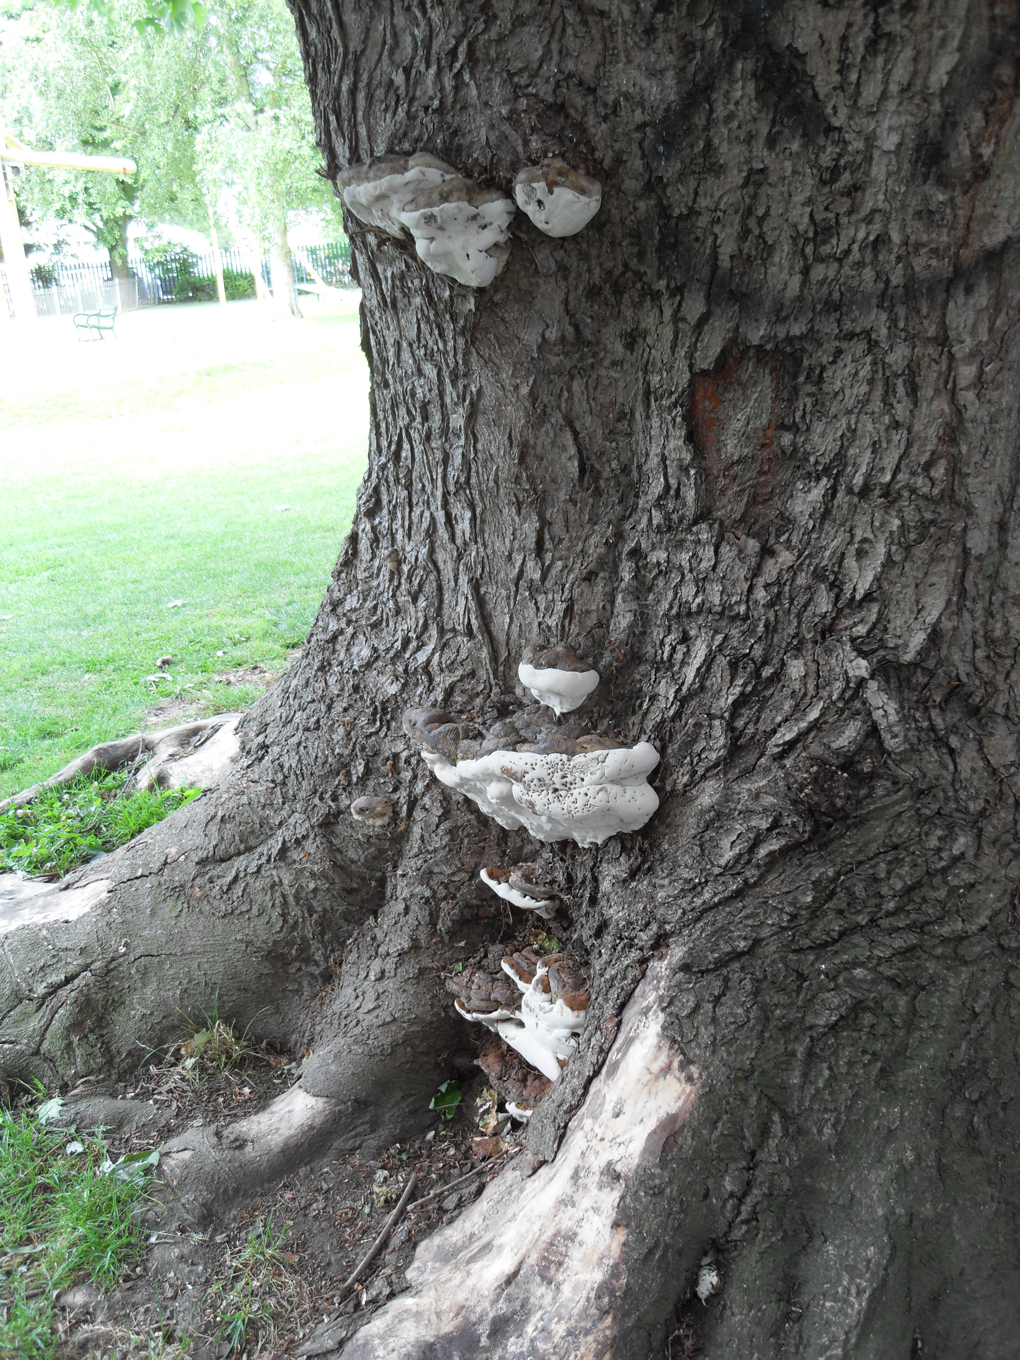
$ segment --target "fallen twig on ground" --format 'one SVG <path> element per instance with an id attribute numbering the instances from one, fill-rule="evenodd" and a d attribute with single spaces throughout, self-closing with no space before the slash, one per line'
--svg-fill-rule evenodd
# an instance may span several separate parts
<path id="1" fill-rule="evenodd" d="M 514 1149 L 500 1158 L 484 1161 L 460 1177 L 440 1187 L 419 1199 L 410 1207 L 416 1209 L 427 1202 L 451 1190 L 484 1169 L 492 1169 L 497 1166 L 501 1167 L 517 1153 L 520 1149 Z"/>
<path id="2" fill-rule="evenodd" d="M 341 1301 L 355 1285 L 367 1269 L 383 1246 L 393 1228 L 404 1213 L 411 1195 L 418 1183 L 417 1171 L 413 1171 L 396 1206 L 386 1220 L 380 1232 L 373 1242 L 368 1252 L 343 1285 L 337 1297 L 337 1302 Z"/>

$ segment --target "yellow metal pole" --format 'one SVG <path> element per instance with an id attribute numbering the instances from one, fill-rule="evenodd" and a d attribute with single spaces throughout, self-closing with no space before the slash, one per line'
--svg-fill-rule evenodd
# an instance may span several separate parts
<path id="1" fill-rule="evenodd" d="M 78 153 L 34 151 L 4 132 L 0 125 L 0 248 L 3 254 L 3 267 L 13 309 L 13 319 L 18 321 L 35 320 L 36 312 L 32 287 L 17 210 L 11 170 L 13 164 L 30 164 L 53 168 L 86 169 L 126 176 L 134 173 L 137 167 L 134 161 L 125 157 L 98 157 Z M 0 303 L 0 320 L 9 311 Z"/>
<path id="2" fill-rule="evenodd" d="M 84 169 L 112 173 L 123 176 L 133 174 L 137 168 L 135 162 L 126 158 L 92 156 L 78 153 L 37 151 L 20 146 L 11 146 L 11 138 L 6 138 L 6 145 L 0 145 L 0 160 L 16 162 L 52 168 Z"/>

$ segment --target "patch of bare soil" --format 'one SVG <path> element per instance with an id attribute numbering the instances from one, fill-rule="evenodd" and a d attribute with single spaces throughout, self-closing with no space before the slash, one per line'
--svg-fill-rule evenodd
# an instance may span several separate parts
<path id="1" fill-rule="evenodd" d="M 208 716 L 209 697 L 201 690 L 189 690 L 183 694 L 164 698 L 148 709 L 144 727 L 150 729 L 170 726 L 202 716 Z M 216 673 L 212 677 L 212 681 L 231 687 L 246 686 L 267 690 L 303 653 L 304 647 L 297 647 L 288 652 L 286 665 L 275 671 L 257 664 Z"/>
<path id="2" fill-rule="evenodd" d="M 329 1154 L 245 1206 L 211 1235 L 152 1232 L 144 1259 L 123 1271 L 120 1284 L 106 1295 L 86 1284 L 65 1291 L 57 1300 L 62 1356 L 69 1360 L 280 1360 L 286 1357 L 335 1356 L 344 1342 L 378 1307 L 404 1287 L 404 1273 L 418 1241 L 469 1204 L 518 1149 L 516 1134 L 480 1137 L 479 1110 L 486 1109 L 484 1074 L 461 1084 L 463 1097 L 454 1115 L 414 1143 L 395 1145 L 375 1161 Z M 217 1053 L 195 1048 L 193 1040 L 178 1046 L 133 1083 L 99 1089 L 84 1085 L 68 1096 L 71 1105 L 87 1091 L 107 1111 L 118 1103 L 126 1116 L 104 1138 L 113 1159 L 125 1152 L 153 1149 L 184 1129 L 204 1124 L 224 1125 L 254 1112 L 293 1084 L 299 1064 L 269 1051 L 242 1054 L 239 1065 L 218 1066 Z M 346 1293 L 342 1288 L 375 1241 L 414 1171 L 419 1179 L 409 1205 L 373 1263 Z"/>

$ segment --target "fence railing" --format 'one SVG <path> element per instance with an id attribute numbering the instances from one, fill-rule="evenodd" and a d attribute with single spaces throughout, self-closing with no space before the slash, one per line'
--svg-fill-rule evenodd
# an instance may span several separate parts
<path id="1" fill-rule="evenodd" d="M 110 306 L 130 307 L 162 305 L 217 299 L 214 254 L 197 255 L 186 251 L 174 251 L 163 259 L 145 261 L 141 256 L 129 257 L 130 279 L 114 279 L 109 263 L 77 263 L 35 267 L 32 272 L 36 309 L 39 316 L 69 315 Z M 350 247 L 347 241 L 304 247 L 294 256 L 295 284 L 314 287 L 321 283 L 340 288 L 353 286 L 350 270 Z M 242 250 L 235 248 L 219 252 L 228 300 L 256 295 L 250 255 Z M 255 263 L 268 289 L 272 286 L 268 256 Z"/>

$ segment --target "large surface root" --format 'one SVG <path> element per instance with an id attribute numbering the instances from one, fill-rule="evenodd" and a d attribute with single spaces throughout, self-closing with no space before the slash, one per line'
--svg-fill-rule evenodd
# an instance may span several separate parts
<path id="1" fill-rule="evenodd" d="M 222 782 L 238 752 L 238 742 L 234 732 L 241 713 L 222 713 L 213 717 L 147 733 L 139 733 L 114 741 L 98 744 L 66 765 L 54 775 L 0 802 L 0 812 L 27 805 L 44 789 L 67 786 L 77 777 L 99 772 L 111 773 L 146 762 L 137 780 L 138 787 L 144 789 L 167 785 L 177 788 L 189 783 L 202 788 L 212 788 Z"/>
<path id="2" fill-rule="evenodd" d="M 456 1223 L 438 1232 L 423 1245 L 407 1275 L 413 1289 L 389 1305 L 346 1346 L 343 1360 L 419 1360 L 439 1356 L 486 1356 L 488 1360 L 516 1360 L 529 1355 L 571 1360 L 608 1354 L 617 1334 L 627 1323 L 617 1306 L 626 1278 L 624 1257 L 629 1231 L 625 1206 L 636 1175 L 655 1167 L 679 1136 L 698 1098 L 699 1077 L 662 1033 L 661 994 L 668 972 L 664 959 L 653 964 L 628 1004 L 610 1056 L 569 1127 L 555 1159 L 529 1176 L 524 1158 L 510 1165 Z"/>

